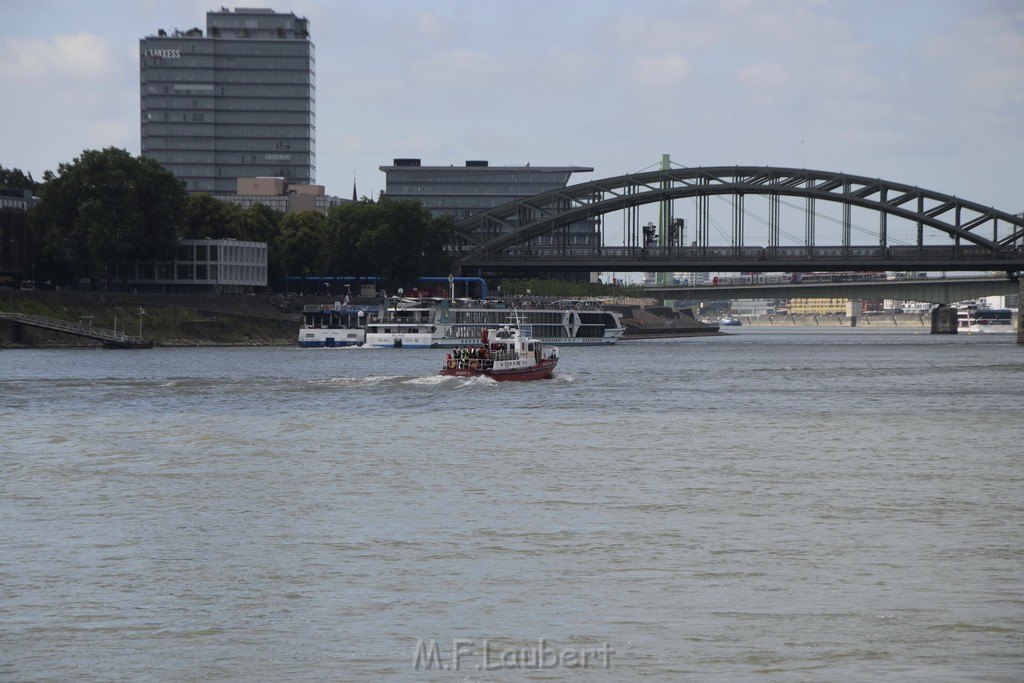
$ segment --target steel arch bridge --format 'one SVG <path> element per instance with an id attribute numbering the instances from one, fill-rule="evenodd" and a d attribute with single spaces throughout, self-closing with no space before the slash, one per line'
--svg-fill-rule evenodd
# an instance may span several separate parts
<path id="1" fill-rule="evenodd" d="M 680 270 L 757 271 L 906 269 L 1019 271 L 1024 269 L 1024 215 L 1016 215 L 943 193 L 880 179 L 826 171 L 775 167 L 717 166 L 657 170 L 592 181 L 514 201 L 456 223 L 463 270 L 616 270 L 671 271 Z M 571 224 L 598 220 L 606 214 L 679 199 L 696 200 L 694 240 L 689 246 L 671 244 L 663 236 L 657 245 L 642 243 L 613 246 L 598 244 L 577 245 L 542 239 Z M 768 200 L 766 246 L 744 245 L 744 198 L 755 194 Z M 805 242 L 797 246 L 780 246 L 782 196 L 804 200 Z M 732 233 L 729 245 L 711 245 L 709 238 L 709 198 L 718 195 L 732 197 Z M 842 209 L 840 244 L 822 246 L 815 243 L 815 202 L 837 203 Z M 878 212 L 878 230 L 873 245 L 852 243 L 852 210 L 857 207 Z M 916 245 L 891 243 L 888 221 L 893 217 L 916 225 Z M 943 242 L 925 244 L 925 227 L 938 231 Z"/>

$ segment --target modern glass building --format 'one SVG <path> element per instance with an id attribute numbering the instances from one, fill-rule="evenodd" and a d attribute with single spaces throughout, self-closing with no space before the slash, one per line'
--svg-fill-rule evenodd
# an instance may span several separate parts
<path id="1" fill-rule="evenodd" d="M 386 175 L 386 195 L 391 198 L 419 200 L 435 217 L 449 214 L 457 221 L 510 202 L 566 187 L 573 173 L 594 171 L 591 167 L 569 166 L 491 166 L 487 160 L 469 160 L 462 166 L 423 166 L 420 159 L 393 159 L 393 165 L 379 167 Z M 530 240 L 531 244 L 539 247 L 594 246 L 601 244 L 597 220 L 585 220 L 569 224 L 560 231 L 539 236 Z M 566 279 L 580 279 L 590 277 L 579 273 L 550 273 L 551 276 Z"/>
<path id="2" fill-rule="evenodd" d="M 566 187 L 572 174 L 578 172 L 592 172 L 594 168 L 570 166 L 491 166 L 484 160 L 466 161 L 464 166 L 422 166 L 420 159 L 393 159 L 393 165 L 379 167 L 386 175 L 386 196 L 395 199 L 412 199 L 421 201 L 433 216 L 449 214 L 457 221 L 512 201 Z"/>
<path id="3" fill-rule="evenodd" d="M 184 180 L 189 191 L 234 195 L 239 177 L 275 176 L 285 178 L 291 185 L 315 185 L 315 57 L 307 20 L 292 13 L 281 14 L 268 9 L 238 8 L 207 12 L 206 35 L 198 28 L 168 34 L 163 30 L 140 41 L 141 152 Z"/>

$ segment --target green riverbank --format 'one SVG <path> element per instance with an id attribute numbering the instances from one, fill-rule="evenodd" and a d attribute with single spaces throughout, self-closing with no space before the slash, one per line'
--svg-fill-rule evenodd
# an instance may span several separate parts
<path id="1" fill-rule="evenodd" d="M 329 303 L 327 298 L 274 295 L 176 295 L 109 292 L 85 292 L 0 290 L 0 310 L 50 317 L 74 323 L 84 322 L 95 327 L 122 331 L 128 335 L 151 339 L 159 346 L 215 346 L 290 345 L 296 343 L 303 303 Z M 100 342 L 67 334 L 21 326 L 0 319 L 0 348 L 39 348 L 100 347 Z"/>

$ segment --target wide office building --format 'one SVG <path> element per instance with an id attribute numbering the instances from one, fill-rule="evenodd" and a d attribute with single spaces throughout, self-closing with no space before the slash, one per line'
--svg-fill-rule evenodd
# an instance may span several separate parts
<path id="1" fill-rule="evenodd" d="M 199 29 L 163 31 L 140 40 L 141 152 L 183 180 L 189 192 L 206 192 L 216 195 L 235 195 L 238 177 L 283 177 L 292 185 L 315 185 L 315 57 L 307 19 L 266 9 L 238 8 L 207 12 L 206 35 Z"/>
<path id="2" fill-rule="evenodd" d="M 487 160 L 469 160 L 462 166 L 424 166 L 419 158 L 395 158 L 392 165 L 379 167 L 386 175 L 386 194 L 389 198 L 418 200 L 435 217 L 447 215 L 458 221 L 510 202 L 567 187 L 573 173 L 594 171 L 591 167 L 569 166 L 491 166 Z M 531 238 L 530 244 L 540 247 L 569 247 L 596 246 L 600 244 L 599 226 L 595 220 L 585 220 L 569 224 L 561 231 Z M 550 272 L 550 276 L 565 279 L 596 279 L 596 274 L 564 273 Z"/>
<path id="3" fill-rule="evenodd" d="M 385 174 L 386 187 L 385 194 L 394 199 L 412 199 L 421 201 L 434 217 L 449 214 L 457 221 L 515 200 L 566 187 L 572 174 L 579 172 L 592 172 L 594 168 L 570 166 L 491 166 L 487 160 L 467 160 L 464 166 L 424 166 L 419 158 L 393 159 L 393 165 L 379 167 Z"/>

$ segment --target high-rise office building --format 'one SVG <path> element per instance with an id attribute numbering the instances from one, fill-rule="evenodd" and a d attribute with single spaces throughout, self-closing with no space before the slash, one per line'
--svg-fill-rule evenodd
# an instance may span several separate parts
<path id="1" fill-rule="evenodd" d="M 140 41 L 141 152 L 186 182 L 187 191 L 234 195 L 239 177 L 281 177 L 294 186 L 315 184 L 315 56 L 306 19 L 265 9 L 236 8 L 207 13 L 206 35 L 198 28 L 168 34 L 163 30 Z"/>

